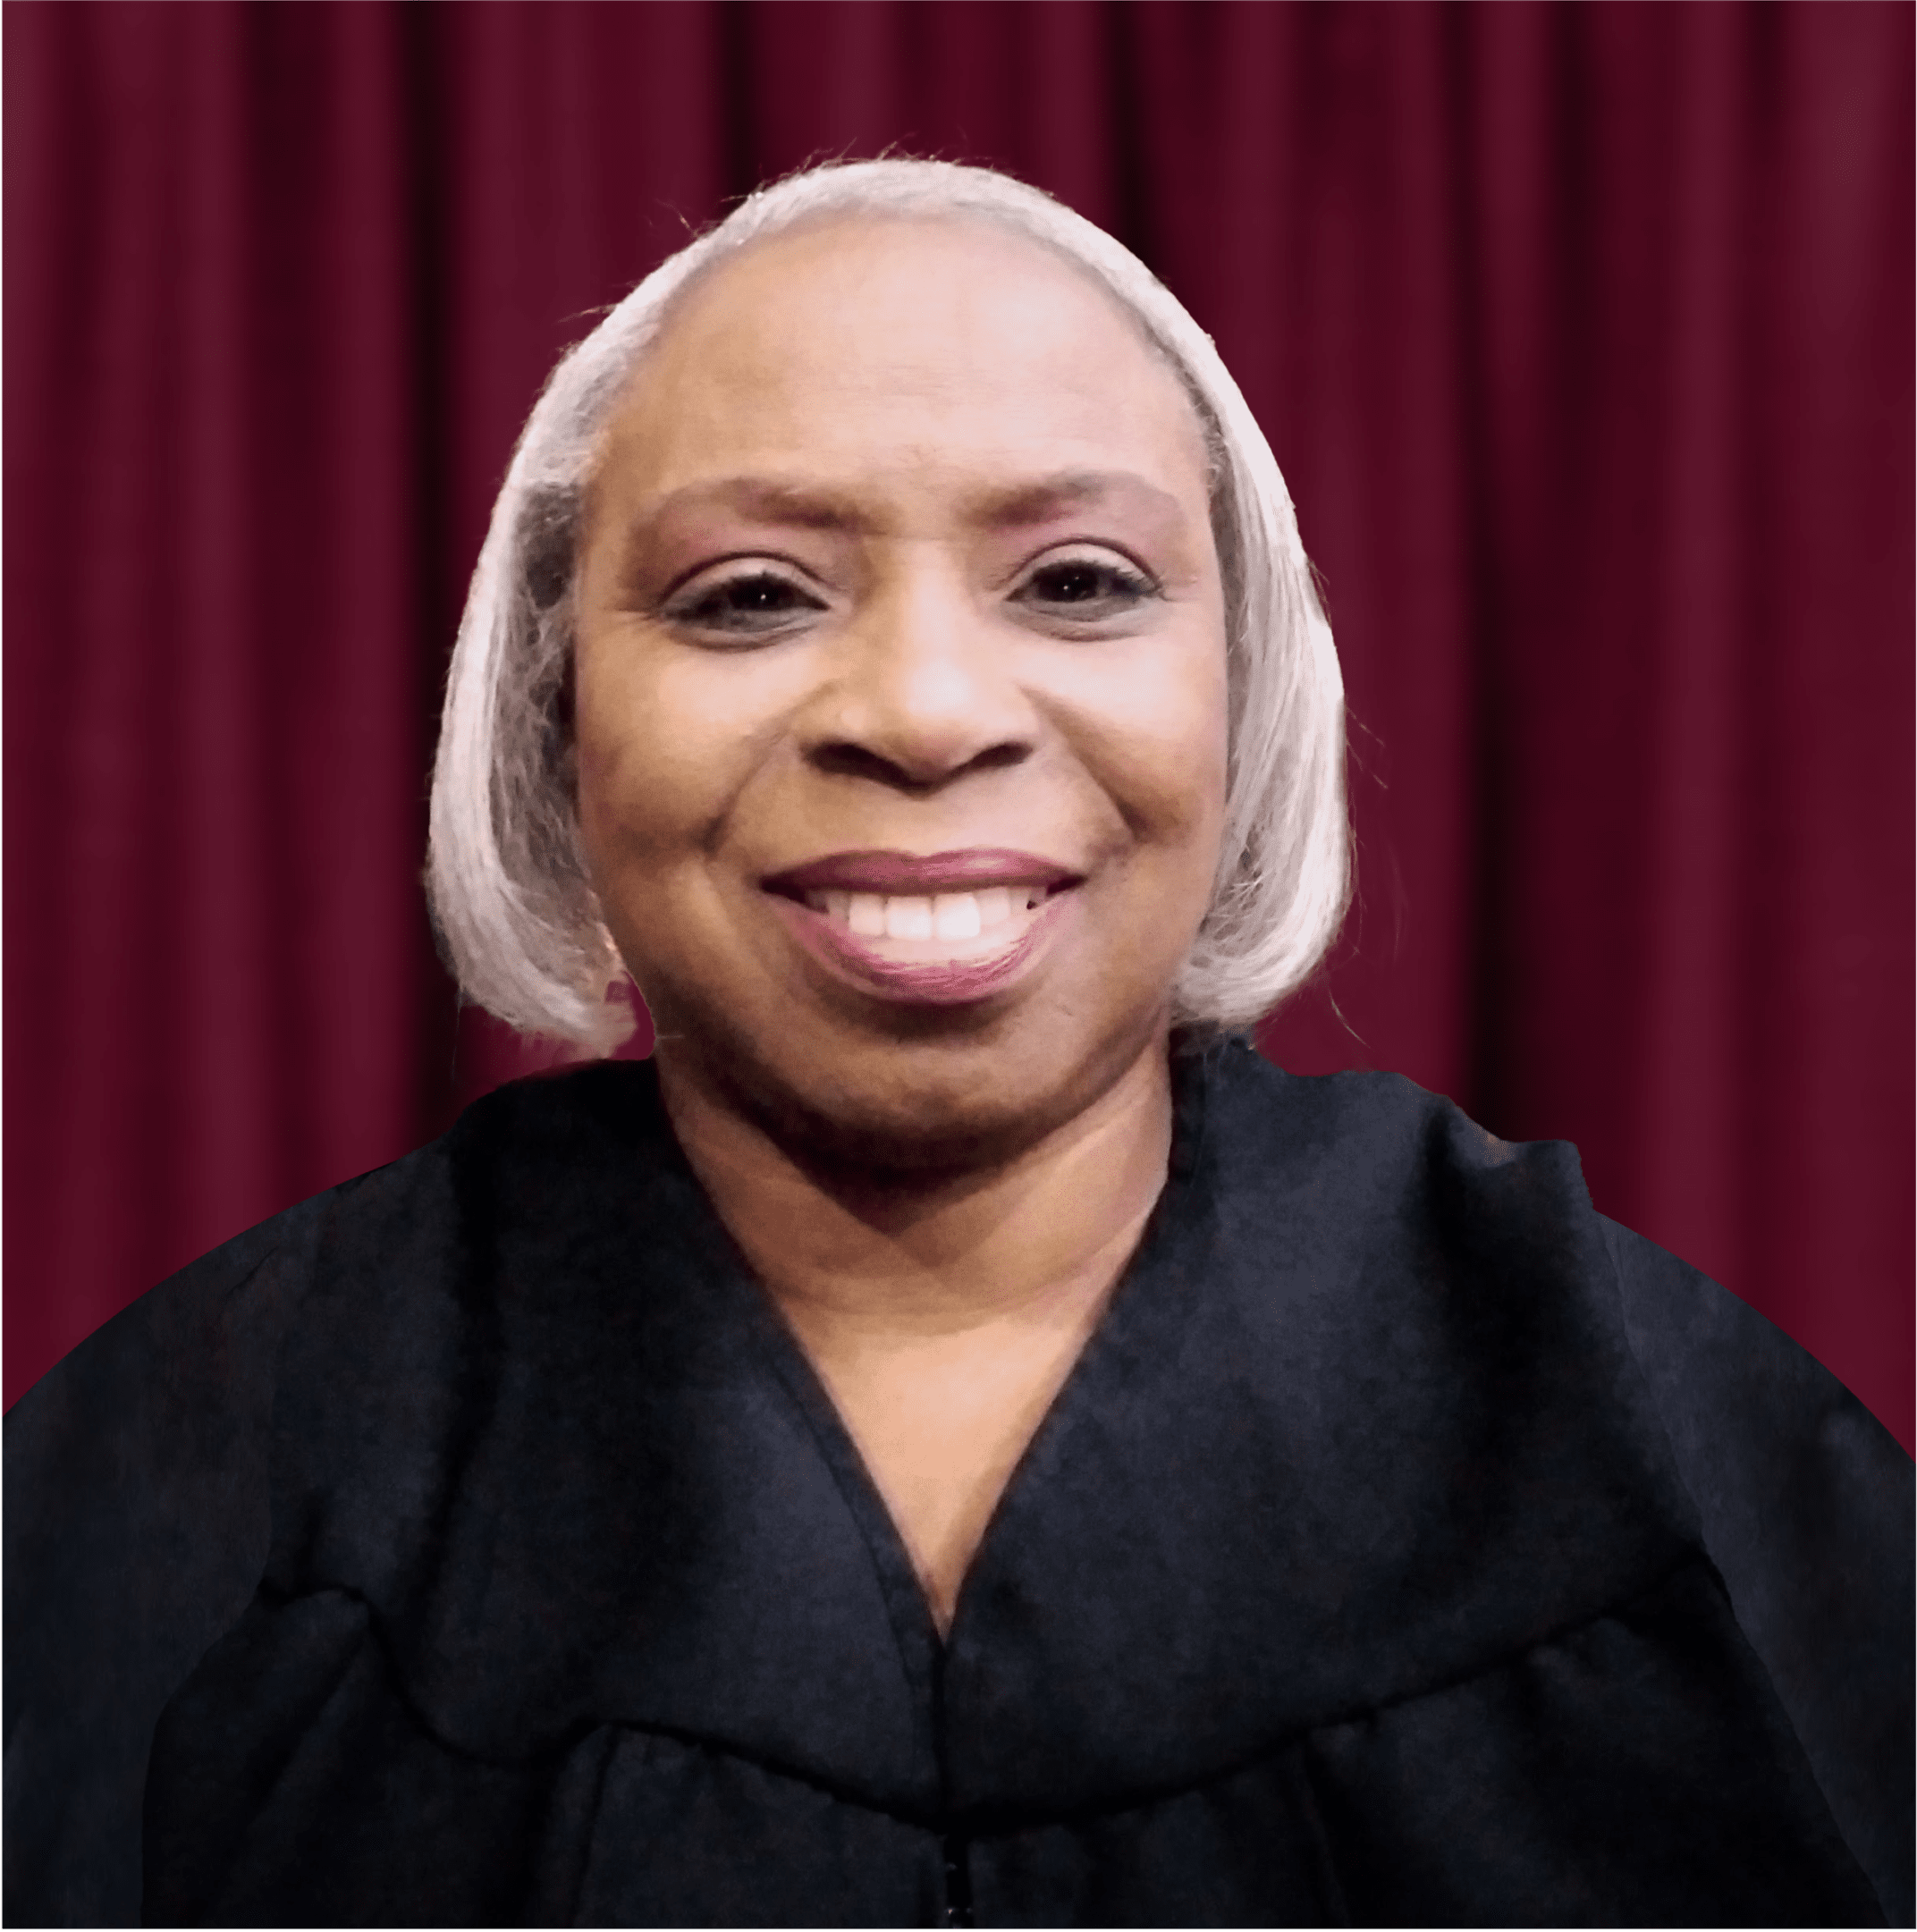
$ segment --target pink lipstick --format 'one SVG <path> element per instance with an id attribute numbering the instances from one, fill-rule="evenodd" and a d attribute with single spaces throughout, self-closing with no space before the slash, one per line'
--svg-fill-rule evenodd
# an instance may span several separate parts
<path id="1" fill-rule="evenodd" d="M 1078 876 L 1067 867 L 1027 853 L 1003 848 L 971 848 L 921 856 L 889 849 L 854 850 L 822 857 L 763 880 L 765 889 L 790 896 L 834 890 L 885 896 L 929 895 L 997 886 L 1037 885 L 1053 887 L 1077 882 Z"/>

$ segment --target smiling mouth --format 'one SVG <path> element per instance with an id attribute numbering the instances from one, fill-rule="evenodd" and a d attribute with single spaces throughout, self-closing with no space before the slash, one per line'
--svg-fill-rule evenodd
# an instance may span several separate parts
<path id="1" fill-rule="evenodd" d="M 840 977 L 891 1000 L 950 1006 L 984 999 L 1019 978 L 1058 920 L 1059 901 L 1082 882 L 1078 875 L 1028 854 L 977 850 L 925 856 L 878 852 L 840 854 L 765 881 L 765 889 L 790 908 L 786 922 L 803 946 Z"/>

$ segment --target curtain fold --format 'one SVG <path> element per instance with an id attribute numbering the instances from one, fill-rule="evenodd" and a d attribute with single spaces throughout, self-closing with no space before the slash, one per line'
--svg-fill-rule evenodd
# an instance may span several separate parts
<path id="1" fill-rule="evenodd" d="M 434 957 L 419 891 L 426 780 L 443 665 L 491 502 L 526 411 L 558 351 L 730 197 L 812 159 L 892 149 L 998 164 L 1051 190 L 1137 249 L 1215 336 L 1286 468 L 1347 676 L 1360 900 L 1326 979 L 1262 1030 L 1265 1050 L 1298 1072 L 1385 1066 L 1449 1094 L 1501 1135 L 1575 1139 L 1599 1207 L 1726 1281 L 1822 1358 L 1912 1444 L 1912 12 L 1902 4 L 1229 5 L 1203 0 L 408 4 L 15 3 L 4 8 L 6 1399 L 129 1299 L 217 1240 L 440 1131 L 467 1098 L 539 1059 L 456 1001 Z"/>

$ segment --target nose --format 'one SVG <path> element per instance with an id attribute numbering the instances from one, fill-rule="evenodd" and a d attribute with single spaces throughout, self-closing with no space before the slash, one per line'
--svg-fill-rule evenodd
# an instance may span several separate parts
<path id="1" fill-rule="evenodd" d="M 1032 755 L 1039 719 L 1016 677 L 1012 648 L 960 582 L 930 564 L 901 572 L 878 589 L 837 641 L 827 681 L 807 710 L 802 727 L 805 756 L 822 772 L 867 778 L 911 792 L 932 792 L 968 772 L 1017 764 Z"/>

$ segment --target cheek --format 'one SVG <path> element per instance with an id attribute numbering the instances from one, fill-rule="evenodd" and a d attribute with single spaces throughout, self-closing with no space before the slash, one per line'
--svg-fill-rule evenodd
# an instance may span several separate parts
<path id="1" fill-rule="evenodd" d="M 594 662 L 583 648 L 577 676 L 575 708 L 578 810 L 582 835 L 594 872 L 600 875 L 628 859 L 633 843 L 648 843 L 649 822 L 668 808 L 673 787 L 670 772 L 663 769 L 656 710 L 638 680 Z"/>
<path id="2" fill-rule="evenodd" d="M 577 695 L 578 763 L 581 830 L 595 867 L 614 872 L 638 863 L 660 866 L 706 842 L 740 781 L 739 765 L 750 746 L 739 699 L 705 661 L 652 654 L 640 645 L 620 648 L 582 639 Z"/>
<path id="3" fill-rule="evenodd" d="M 1222 648 L 1208 641 L 1143 655 L 1136 662 L 1110 666 L 1111 674 L 1082 694 L 1078 714 L 1085 760 L 1141 844 L 1191 857 L 1208 884 L 1222 826 L 1227 775 L 1228 704 Z"/>

